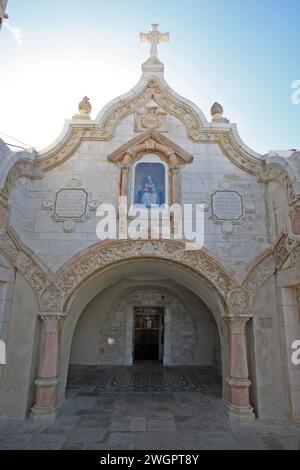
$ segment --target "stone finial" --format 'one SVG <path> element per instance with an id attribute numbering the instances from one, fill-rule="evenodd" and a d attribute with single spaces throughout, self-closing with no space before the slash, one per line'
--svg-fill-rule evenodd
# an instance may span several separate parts
<path id="1" fill-rule="evenodd" d="M 86 95 L 79 104 L 78 107 L 79 113 L 73 116 L 73 119 L 90 119 L 90 115 L 92 111 L 92 107 L 90 103 L 89 99 Z"/>
<path id="2" fill-rule="evenodd" d="M 222 105 L 217 102 L 216 102 L 212 105 L 211 109 L 211 113 L 212 119 L 222 118 L 223 116 L 223 109 Z"/>
<path id="3" fill-rule="evenodd" d="M 223 106 L 217 102 L 216 102 L 212 105 L 211 109 L 211 113 L 212 121 L 217 122 L 224 122 L 228 123 L 229 122 L 228 119 L 224 118 L 223 115 Z"/>
<path id="4" fill-rule="evenodd" d="M 85 96 L 79 104 L 78 108 L 81 115 L 90 115 L 92 110 L 92 107 L 87 96 Z"/>

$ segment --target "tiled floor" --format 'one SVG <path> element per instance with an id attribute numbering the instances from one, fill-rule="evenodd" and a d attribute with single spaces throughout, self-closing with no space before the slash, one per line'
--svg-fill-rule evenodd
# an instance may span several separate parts
<path id="1" fill-rule="evenodd" d="M 250 425 L 234 425 L 228 422 L 221 397 L 221 389 L 220 378 L 213 369 L 196 367 L 185 368 L 179 367 L 166 368 L 162 366 L 139 366 L 132 367 L 130 375 L 126 367 L 74 367 L 70 369 L 67 399 L 55 422 L 51 425 L 40 427 L 27 420 L 21 422 L 0 420 L 0 449 L 97 449 L 101 450 L 126 449 L 169 449 L 173 450 L 196 449 L 300 449 L 300 427 L 292 424 L 285 423 L 257 421 Z"/>

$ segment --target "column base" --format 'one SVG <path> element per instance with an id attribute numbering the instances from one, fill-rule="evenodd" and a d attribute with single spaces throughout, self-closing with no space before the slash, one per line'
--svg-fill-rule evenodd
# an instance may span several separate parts
<path id="1" fill-rule="evenodd" d="M 35 406 L 33 406 L 29 417 L 32 422 L 39 424 L 50 424 L 54 422 L 56 418 L 56 409 L 54 408 L 43 408 Z"/>
<path id="2" fill-rule="evenodd" d="M 226 403 L 226 410 L 229 420 L 234 423 L 241 424 L 245 424 L 252 423 L 255 419 L 255 417 L 253 409 L 250 405 L 248 406 L 240 406 L 234 405 L 230 403 Z"/>

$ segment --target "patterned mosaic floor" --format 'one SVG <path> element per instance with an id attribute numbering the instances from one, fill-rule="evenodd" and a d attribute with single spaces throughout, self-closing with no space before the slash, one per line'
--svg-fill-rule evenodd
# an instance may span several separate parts
<path id="1" fill-rule="evenodd" d="M 159 372 L 154 370 L 146 371 L 141 372 L 125 371 L 123 373 L 115 374 L 103 374 L 93 392 L 151 392 L 174 391 L 203 391 L 204 387 L 200 382 L 197 376 L 193 374 L 186 374 L 179 372 L 166 370 Z"/>
<path id="2" fill-rule="evenodd" d="M 81 370 L 78 366 L 69 369 L 69 374 L 68 387 L 69 391 L 77 389 L 80 395 L 96 395 L 102 392 L 173 392 L 202 392 L 206 390 L 204 383 L 208 380 L 202 368 L 175 366 L 170 367 L 157 364 L 150 365 L 136 365 L 125 367 L 88 367 Z M 219 377 L 216 372 L 213 379 L 217 383 L 221 382 Z"/>

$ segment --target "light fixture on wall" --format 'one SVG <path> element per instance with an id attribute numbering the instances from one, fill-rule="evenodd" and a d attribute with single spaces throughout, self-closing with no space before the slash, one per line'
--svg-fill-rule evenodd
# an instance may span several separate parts
<path id="1" fill-rule="evenodd" d="M 114 346 L 115 344 L 115 339 L 113 338 L 108 338 L 107 341 L 108 346 Z"/>

